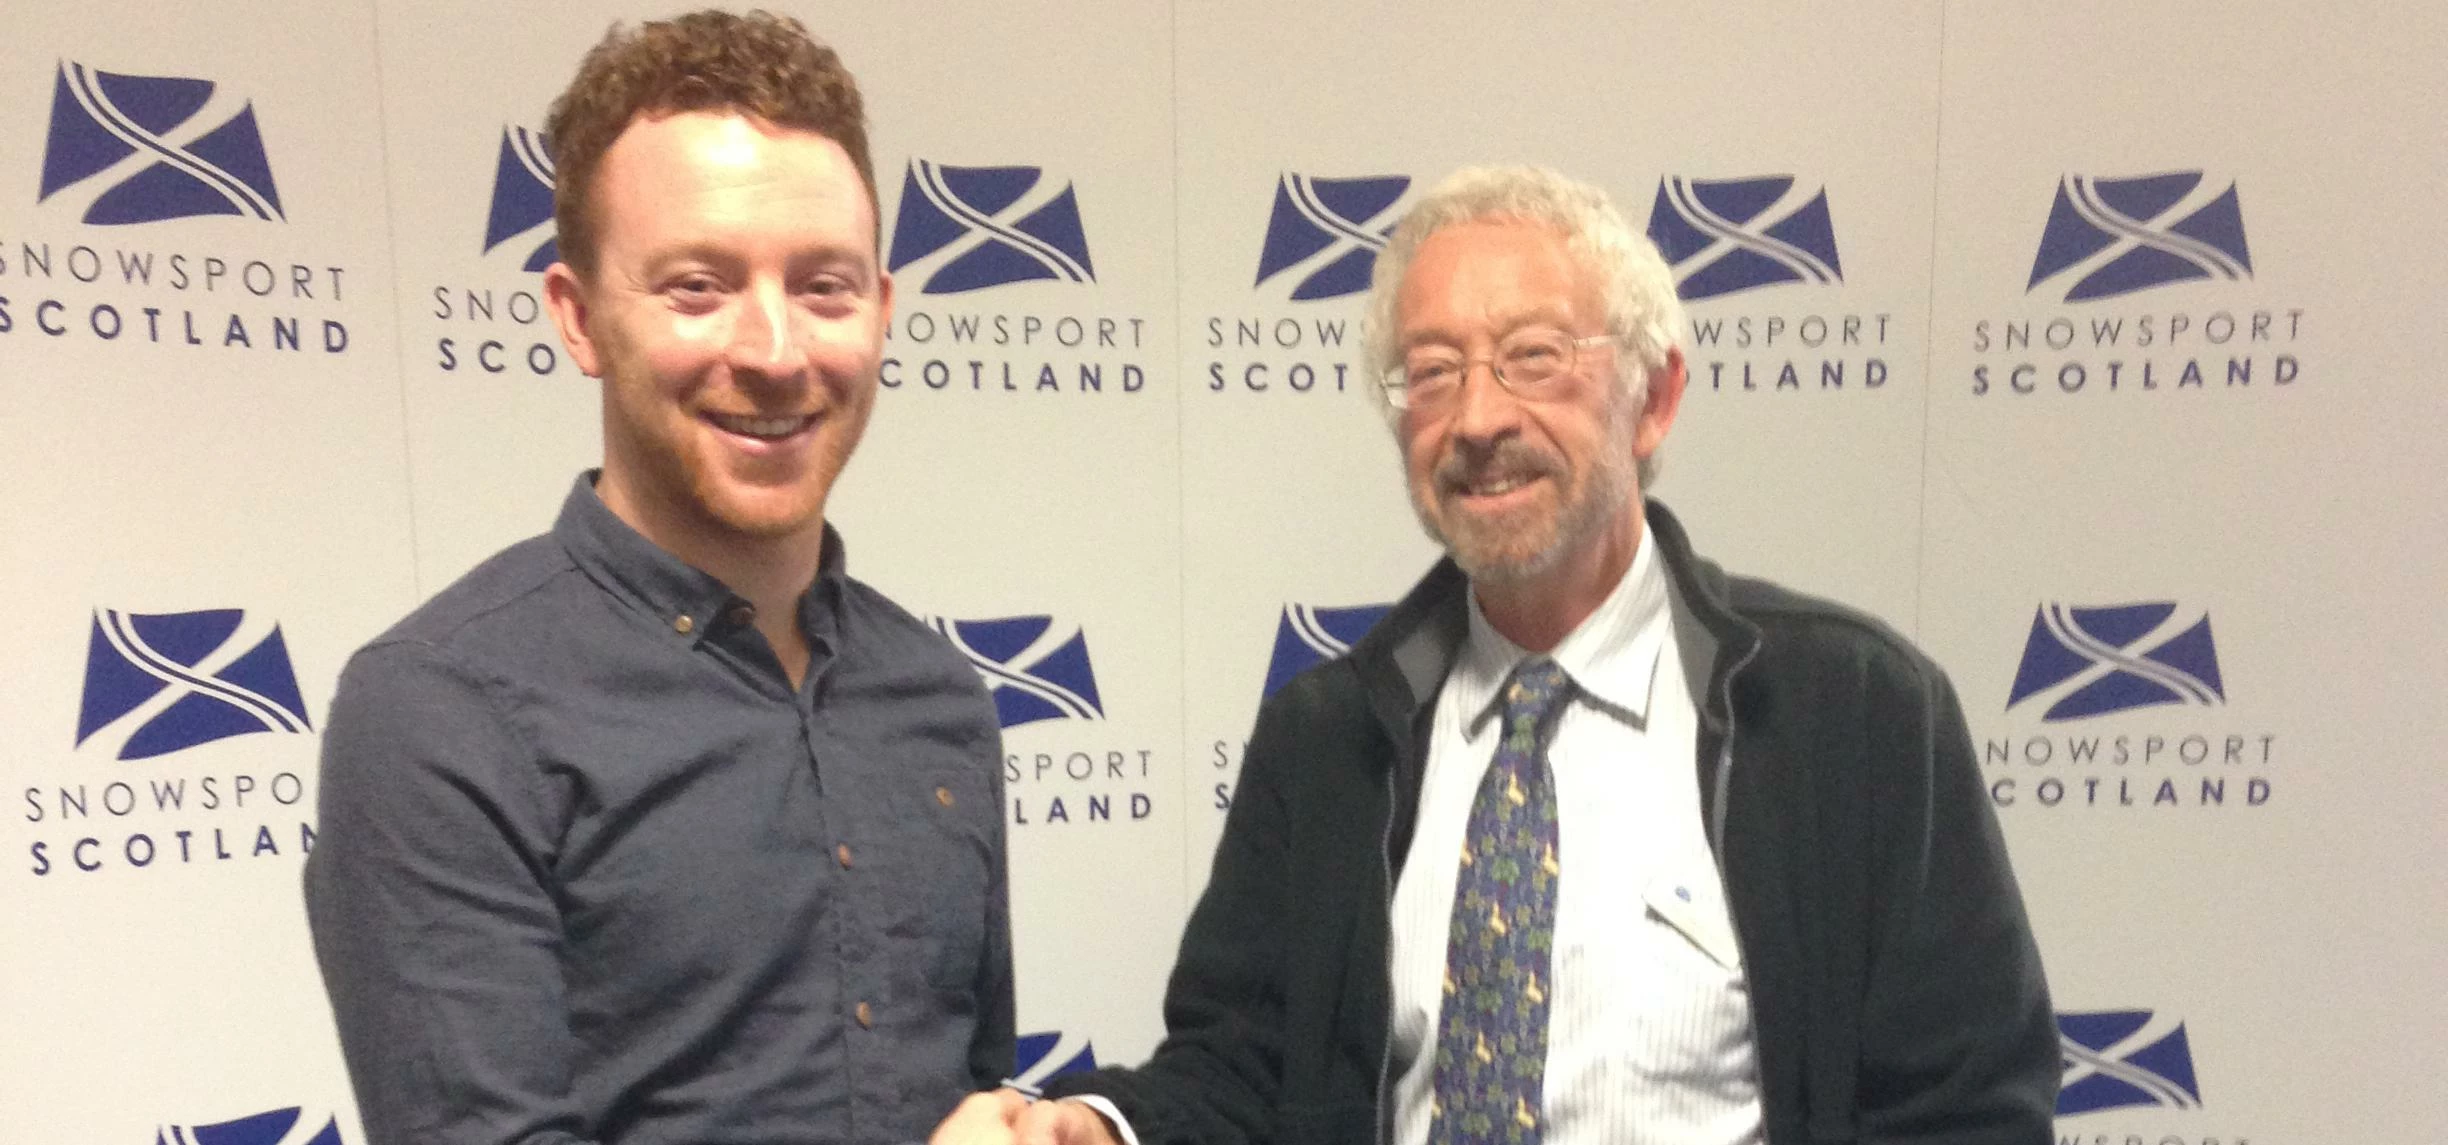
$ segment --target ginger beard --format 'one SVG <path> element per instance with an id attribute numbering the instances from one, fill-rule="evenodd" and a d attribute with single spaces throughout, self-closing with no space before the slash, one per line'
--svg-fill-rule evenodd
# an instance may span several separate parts
<path id="1" fill-rule="evenodd" d="M 851 367 L 843 373 L 794 386 L 733 375 L 722 384 L 690 386 L 689 401 L 674 400 L 672 378 L 615 335 L 599 339 L 611 344 L 605 389 L 607 457 L 622 465 L 634 491 L 673 517 L 693 520 L 695 530 L 761 540 L 788 538 L 822 521 L 829 494 L 861 439 L 874 406 L 875 370 Z"/>

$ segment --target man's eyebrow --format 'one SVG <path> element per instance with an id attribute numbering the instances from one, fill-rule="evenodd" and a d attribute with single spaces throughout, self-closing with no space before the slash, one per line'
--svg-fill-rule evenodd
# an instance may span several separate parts
<path id="1" fill-rule="evenodd" d="M 718 242 L 691 240 L 682 240 L 665 247 L 647 251 L 641 263 L 649 272 L 659 271 L 677 263 L 698 263 L 720 268 L 737 267 L 746 261 L 739 253 Z M 861 244 L 825 242 L 791 253 L 785 264 L 794 271 L 813 267 L 862 266 L 872 268 L 874 262 L 871 252 Z"/>
<path id="2" fill-rule="evenodd" d="M 1501 337 L 1533 324 L 1569 325 L 1569 307 L 1553 303 L 1541 303 L 1518 307 L 1495 313 L 1486 326 Z M 1405 348 L 1426 343 L 1449 344 L 1460 341 L 1448 327 L 1439 325 L 1419 327 L 1401 334 L 1397 344 Z"/>
<path id="3" fill-rule="evenodd" d="M 1517 308 L 1495 314 L 1494 328 L 1507 333 L 1530 324 L 1541 322 L 1559 325 L 1567 324 L 1570 317 L 1570 306 L 1557 302 L 1546 302 Z"/>
<path id="4" fill-rule="evenodd" d="M 876 259 L 864 245 L 822 243 L 792 254 L 787 261 L 792 268 L 816 267 L 821 268 L 847 267 L 873 274 L 878 268 Z"/>
<path id="5" fill-rule="evenodd" d="M 640 264 L 650 272 L 660 271 L 676 263 L 694 262 L 717 266 L 735 265 L 739 260 L 735 255 L 727 253 L 720 244 L 693 240 L 680 242 L 647 251 Z"/>

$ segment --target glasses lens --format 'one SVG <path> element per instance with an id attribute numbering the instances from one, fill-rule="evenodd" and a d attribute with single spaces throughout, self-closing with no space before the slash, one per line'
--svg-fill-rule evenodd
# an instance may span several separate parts
<path id="1" fill-rule="evenodd" d="M 1430 388 L 1451 383 L 1459 377 L 1462 366 L 1459 358 L 1448 353 L 1426 352 L 1415 352 L 1407 357 L 1401 369 L 1405 385 L 1415 389 Z"/>
<path id="2" fill-rule="evenodd" d="M 1378 379 L 1378 383 L 1392 408 L 1407 409 L 1412 403 L 1408 385 L 1406 369 L 1400 365 L 1385 371 Z"/>
<path id="3" fill-rule="evenodd" d="M 1553 381 L 1570 370 L 1573 364 L 1575 345 L 1571 338 L 1559 331 L 1536 329 L 1517 332 L 1504 340 L 1497 349 L 1505 380 L 1517 390 L 1540 386 Z"/>
<path id="4" fill-rule="evenodd" d="M 1466 366 L 1460 357 L 1448 351 L 1422 348 L 1411 351 L 1392 376 L 1406 394 L 1409 405 L 1432 403 L 1458 386 Z"/>

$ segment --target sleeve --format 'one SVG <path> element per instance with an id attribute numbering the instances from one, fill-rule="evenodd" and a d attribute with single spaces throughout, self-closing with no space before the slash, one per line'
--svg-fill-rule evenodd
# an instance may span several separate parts
<path id="1" fill-rule="evenodd" d="M 1885 748 L 1909 759 L 1895 790 L 1882 790 L 1877 869 L 1870 890 L 1877 907 L 1862 1015 L 1857 1092 L 1861 1142 L 1885 1145 L 2041 1145 L 2052 1140 L 2052 1118 L 2061 1069 L 2056 1028 L 2039 955 L 1956 695 L 1942 673 L 1924 660 L 1888 711 L 1917 713 L 1917 718 L 1879 721 L 1896 740 Z"/>
<path id="2" fill-rule="evenodd" d="M 990 779 L 993 854 L 990 858 L 991 884 L 988 891 L 986 936 L 975 989 L 979 1016 L 968 1059 L 969 1072 L 976 1090 L 995 1089 L 1014 1070 L 1016 1053 L 1016 1002 L 1010 931 L 1007 803 L 1000 732 L 989 716 L 982 745 Z"/>
<path id="3" fill-rule="evenodd" d="M 1112 1104 L 1099 1112 L 1124 1124 L 1139 1145 L 1237 1145 L 1269 1139 L 1282 1067 L 1284 937 L 1295 887 L 1288 876 L 1289 817 L 1285 782 L 1321 737 L 1302 709 L 1319 675 L 1313 672 L 1264 703 L 1251 736 L 1208 883 L 1186 926 L 1164 1001 L 1167 1035 L 1146 1065 L 1137 1069 L 1106 1069 L 1053 1079 L 1046 1087 L 1050 1096 L 1099 1095 Z"/>
<path id="4" fill-rule="evenodd" d="M 1068 1098 L 1058 1099 L 1075 1102 L 1085 1106 L 1104 1120 L 1109 1130 L 1121 1145 L 1142 1145 L 1133 1128 L 1108 1098 L 1092 1093 L 1083 1093 Z"/>
<path id="5" fill-rule="evenodd" d="M 570 1097 L 574 1055 L 559 958 L 560 920 L 551 888 L 551 840 L 558 838 L 533 759 L 478 682 L 423 645 L 390 642 L 361 651 L 342 675 L 323 738 L 317 840 L 305 864 L 305 898 L 315 947 L 369 1145 L 576 1145 L 596 1119 Z"/>

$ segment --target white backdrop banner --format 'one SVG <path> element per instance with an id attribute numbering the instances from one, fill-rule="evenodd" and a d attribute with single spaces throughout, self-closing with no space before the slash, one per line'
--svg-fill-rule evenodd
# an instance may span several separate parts
<path id="1" fill-rule="evenodd" d="M 1138 1060 L 1159 1038 L 1161 986 L 1232 797 L 1247 729 L 1264 694 L 1354 641 L 1431 561 L 1357 358 L 1361 297 L 1388 228 L 1424 187 L 1465 162 L 1542 162 L 1603 185 L 1665 252 L 1689 306 L 1691 386 L 1659 490 L 1725 564 L 1859 605 L 1921 642 L 1957 681 L 2062 1011 L 2067 1145 L 2438 1140 L 2448 1107 L 2416 1047 L 2448 1031 L 2437 980 L 2448 935 L 2442 789 L 2448 425 L 2448 231 L 2431 192 L 2448 181 L 2448 15 L 2201 3 L 1560 4 L 1495 16 L 1485 6 L 1094 1 L 1041 11 L 963 0 L 931 5 L 784 4 L 843 52 L 869 94 L 887 262 L 899 287 L 876 419 L 832 506 L 857 574 L 931 620 L 989 681 L 1004 727 L 1024 1069 Z M 246 0 L 197 8 L 36 0 L 11 10 L 0 84 L 0 471 L 9 483 L 1 587 L 27 626 L 0 650 L 9 812 L 0 822 L 1 1140 L 338 1145 L 360 1136 L 302 919 L 298 863 L 314 843 L 317 736 L 348 653 L 489 553 L 541 529 L 599 446 L 599 406 L 542 314 L 539 270 L 555 256 L 544 108 L 609 21 L 668 14 L 680 5 Z"/>

